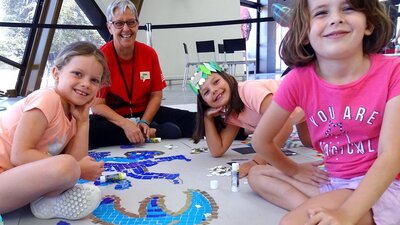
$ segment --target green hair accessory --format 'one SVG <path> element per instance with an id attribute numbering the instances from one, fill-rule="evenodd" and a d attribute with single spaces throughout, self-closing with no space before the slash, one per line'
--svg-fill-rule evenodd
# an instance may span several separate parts
<path id="1" fill-rule="evenodd" d="M 203 63 L 198 66 L 196 71 L 189 81 L 189 86 L 195 94 L 199 94 L 199 90 L 200 88 L 204 83 L 211 73 L 216 72 L 222 72 L 223 70 L 217 63 L 212 61 L 212 62 L 207 63 Z"/>

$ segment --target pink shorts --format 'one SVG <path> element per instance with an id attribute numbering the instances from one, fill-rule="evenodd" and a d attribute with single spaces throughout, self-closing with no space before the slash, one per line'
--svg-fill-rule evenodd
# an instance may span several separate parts
<path id="1" fill-rule="evenodd" d="M 376 203 L 372 206 L 373 218 L 376 225 L 400 225 L 400 211 L 399 213 L 400 205 L 400 181 L 395 179 L 391 184 Z M 362 176 L 349 179 L 331 178 L 330 181 L 332 183 L 320 186 L 320 192 L 323 193 L 339 189 L 356 189 L 364 176 Z"/>

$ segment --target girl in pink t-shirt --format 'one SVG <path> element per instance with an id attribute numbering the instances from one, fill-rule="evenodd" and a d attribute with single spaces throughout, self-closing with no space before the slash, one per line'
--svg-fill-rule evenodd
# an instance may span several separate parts
<path id="1" fill-rule="evenodd" d="M 302 225 L 327 224 L 400 225 L 400 183 L 399 179 L 400 165 L 400 59 L 377 54 L 384 48 L 392 36 L 393 28 L 384 6 L 377 0 L 298 0 L 293 8 L 290 29 L 281 44 L 281 55 L 286 64 L 293 69 L 284 79 L 270 106 L 261 119 L 254 133 L 253 148 L 277 170 L 266 173 L 249 172 L 249 183 L 254 190 L 267 200 L 290 211 L 279 224 Z M 324 165 L 329 176 L 327 181 L 318 167 L 297 163 L 284 156 L 274 144 L 274 138 L 291 113 L 297 107 L 301 107 L 304 111 L 313 147 L 324 154 Z"/>
<path id="2" fill-rule="evenodd" d="M 55 81 L 54 89 L 37 90 L 16 103 L 5 112 L 0 119 L 0 213 L 10 212 L 30 203 L 32 212 L 36 217 L 44 219 L 54 218 L 79 219 L 88 215 L 97 207 L 101 199 L 101 192 L 96 186 L 87 184 L 76 184 L 79 178 L 94 180 L 100 175 L 103 170 L 104 162 L 97 162 L 88 155 L 89 108 L 97 92 L 103 83 L 108 82 L 108 70 L 104 56 L 94 45 L 88 42 L 75 42 L 65 47 L 58 55 L 51 71 Z M 85 198 L 85 204 L 75 205 L 71 198 Z"/>
<path id="3" fill-rule="evenodd" d="M 253 133 L 262 115 L 272 100 L 272 96 L 276 91 L 280 84 L 280 80 L 259 80 L 247 81 L 238 83 L 234 77 L 226 73 L 214 62 L 209 63 L 204 63 L 198 67 L 199 69 L 195 75 L 189 83 L 193 91 L 198 94 L 196 122 L 196 128 L 194 132 L 193 139 L 196 144 L 205 136 L 210 152 L 213 157 L 220 157 L 227 151 L 241 128 L 244 128 L 247 134 Z M 308 145 L 308 134 L 303 118 L 303 114 L 302 110 L 297 110 L 287 121 L 275 138 L 275 143 L 282 148 L 292 131 L 293 125 L 297 125 L 300 137 L 303 142 Z M 265 165 L 267 162 L 256 154 L 252 160 L 241 164 L 239 169 L 240 177 L 247 176 L 249 169 L 256 165 Z"/>

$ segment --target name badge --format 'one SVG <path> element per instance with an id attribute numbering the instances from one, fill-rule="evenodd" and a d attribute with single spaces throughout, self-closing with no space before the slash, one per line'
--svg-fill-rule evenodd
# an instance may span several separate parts
<path id="1" fill-rule="evenodd" d="M 145 72 L 140 72 L 140 78 L 142 81 L 146 81 L 144 80 L 150 79 L 150 72 L 148 71 L 143 71 Z"/>

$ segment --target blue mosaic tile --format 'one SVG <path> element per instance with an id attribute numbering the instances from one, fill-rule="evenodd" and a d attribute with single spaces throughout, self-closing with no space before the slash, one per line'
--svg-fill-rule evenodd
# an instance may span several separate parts
<path id="1" fill-rule="evenodd" d="M 125 153 L 125 157 L 111 157 L 111 152 L 100 152 L 92 151 L 88 154 L 97 161 L 104 161 L 104 172 L 122 172 L 126 173 L 128 177 L 136 179 L 150 180 L 157 179 L 165 179 L 169 181 L 174 184 L 181 184 L 182 180 L 179 178 L 180 174 L 178 173 L 163 173 L 149 172 L 148 168 L 162 163 L 170 162 L 176 160 L 182 160 L 188 162 L 192 160 L 187 158 L 183 155 L 179 155 L 163 157 L 156 157 L 164 154 L 164 152 L 158 151 L 129 151 Z M 115 189 L 123 190 L 132 187 L 131 183 L 118 183 L 115 187 Z M 105 183 L 100 183 L 98 179 L 95 183 L 95 185 L 102 186 L 106 186 L 116 184 L 114 183 L 107 182 Z M 79 183 L 83 183 L 88 181 L 80 180 Z"/>
<path id="2" fill-rule="evenodd" d="M 164 200 L 164 196 L 160 195 L 154 195 L 149 197 L 142 201 L 139 209 L 139 213 L 135 214 L 131 212 L 126 212 L 121 206 L 119 197 L 115 196 L 106 197 L 101 203 L 99 207 L 92 213 L 92 219 L 95 223 L 106 224 L 155 224 L 166 225 L 171 223 L 184 225 L 207 224 L 211 220 L 217 218 L 218 212 L 218 207 L 213 198 L 206 193 L 198 190 L 189 190 L 186 192 L 187 198 L 191 198 L 191 201 L 186 201 L 186 205 L 178 212 L 172 212 L 165 207 Z"/>

